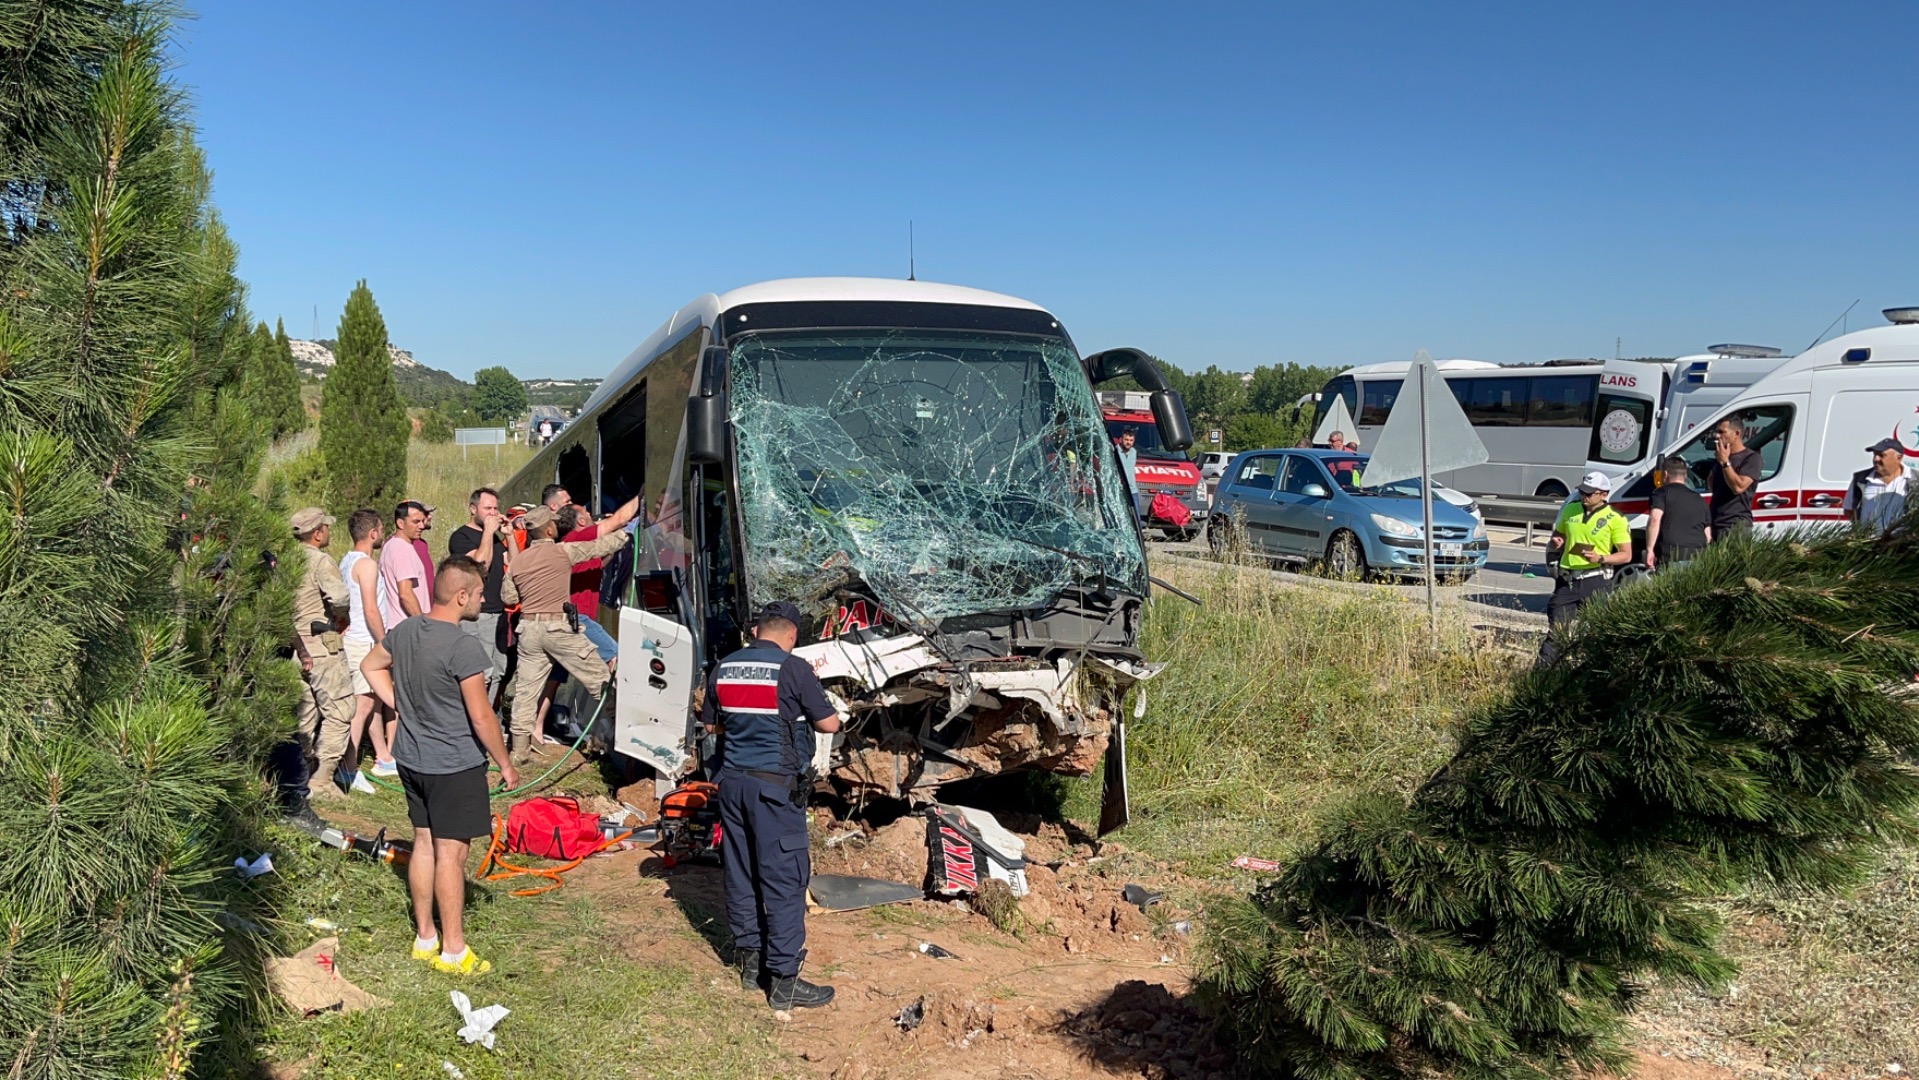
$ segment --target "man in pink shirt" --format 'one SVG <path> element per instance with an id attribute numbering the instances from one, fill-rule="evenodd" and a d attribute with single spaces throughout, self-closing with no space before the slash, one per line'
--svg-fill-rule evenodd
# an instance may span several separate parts
<path id="1" fill-rule="evenodd" d="M 422 503 L 425 518 L 420 537 L 413 541 L 413 545 L 420 557 L 425 574 L 425 585 L 426 595 L 430 598 L 434 588 L 435 562 L 431 554 L 429 543 L 424 534 L 432 530 L 435 506 Z"/>
<path id="2" fill-rule="evenodd" d="M 395 510 L 394 529 L 395 536 L 382 546 L 379 562 L 380 575 L 386 587 L 379 596 L 382 619 L 388 632 L 406 618 L 423 613 L 432 606 L 426 569 L 414 542 L 420 539 L 424 530 L 426 518 L 424 506 L 415 500 L 399 503 Z"/>

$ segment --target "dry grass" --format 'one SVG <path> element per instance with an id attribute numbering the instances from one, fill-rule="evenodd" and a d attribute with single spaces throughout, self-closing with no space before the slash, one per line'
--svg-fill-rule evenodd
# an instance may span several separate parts
<path id="1" fill-rule="evenodd" d="M 1255 567 L 1200 567 L 1168 560 L 1155 565 L 1155 573 L 1201 598 L 1203 607 L 1159 592 L 1149 608 L 1143 649 L 1167 668 L 1146 686 L 1146 717 L 1127 726 L 1134 819 L 1125 842 L 1177 861 L 1198 876 L 1216 875 L 1235 854 L 1282 857 L 1311 835 L 1315 823 L 1332 805 L 1362 790 L 1408 790 L 1452 753 L 1452 729 L 1470 706 L 1502 686 L 1515 657 L 1479 638 L 1458 610 L 1442 611 L 1438 649 L 1430 648 L 1424 608 L 1388 591 L 1305 588 L 1283 584 Z M 1096 781 L 1076 787 L 1072 809 L 1083 819 L 1098 793 Z"/>
<path id="2" fill-rule="evenodd" d="M 416 439 L 408 444 L 409 497 L 437 507 L 435 532 L 445 534 L 465 521 L 467 498 L 472 489 L 479 486 L 499 486 L 535 456 L 533 449 L 521 444 L 511 443 L 498 447 L 464 447 L 451 444 L 428 444 Z"/>
<path id="3" fill-rule="evenodd" d="M 1841 897 L 1760 891 L 1717 904 L 1728 928 L 1722 948 L 1742 969 L 1723 993 L 1708 994 L 1693 988 L 1668 988 L 1657 993 L 1647 1010 L 1661 1045 L 1677 1049 L 1703 1048 L 1715 1057 L 1715 1043 L 1745 1051 L 1742 1056 L 1794 1077 L 1822 1067 L 1828 1077 L 1887 1075 L 1886 1064 L 1896 1062 L 1909 1071 L 1919 1062 L 1919 854 L 1901 849 L 1862 888 Z"/>

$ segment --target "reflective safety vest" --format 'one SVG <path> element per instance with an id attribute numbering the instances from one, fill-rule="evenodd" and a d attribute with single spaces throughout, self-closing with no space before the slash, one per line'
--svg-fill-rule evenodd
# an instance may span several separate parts
<path id="1" fill-rule="evenodd" d="M 1625 517 L 1609 505 L 1602 507 L 1588 517 L 1582 504 L 1575 502 L 1562 510 L 1555 525 L 1555 533 L 1566 539 L 1560 553 L 1558 567 L 1568 573 L 1582 573 L 1603 568 L 1603 564 L 1597 559 L 1588 559 L 1575 553 L 1575 548 L 1590 543 L 1598 556 L 1609 555 L 1630 543 L 1630 531 Z"/>

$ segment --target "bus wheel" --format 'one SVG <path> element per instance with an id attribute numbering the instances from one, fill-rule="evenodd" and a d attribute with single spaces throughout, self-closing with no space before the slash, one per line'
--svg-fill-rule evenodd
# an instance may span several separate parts
<path id="1" fill-rule="evenodd" d="M 1355 533 L 1343 529 L 1335 533 L 1329 544 L 1326 561 L 1327 569 L 1333 577 L 1344 579 L 1365 580 L 1368 569 L 1363 547 Z"/>
<path id="2" fill-rule="evenodd" d="M 1558 481 L 1550 480 L 1542 484 L 1536 492 L 1536 497 L 1542 499 L 1548 499 L 1556 501 L 1562 501 L 1568 497 L 1570 493 L 1568 488 Z"/>

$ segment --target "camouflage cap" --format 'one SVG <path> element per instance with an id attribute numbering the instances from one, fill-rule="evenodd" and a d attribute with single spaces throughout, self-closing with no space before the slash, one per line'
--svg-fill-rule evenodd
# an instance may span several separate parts
<path id="1" fill-rule="evenodd" d="M 554 512 L 543 505 L 535 507 L 527 512 L 522 519 L 525 526 L 528 530 L 539 530 L 555 522 L 556 518 Z"/>
<path id="2" fill-rule="evenodd" d="M 291 515 L 291 525 L 295 536 L 307 536 L 320 527 L 333 524 L 336 519 L 318 507 L 308 507 L 297 511 Z"/>

